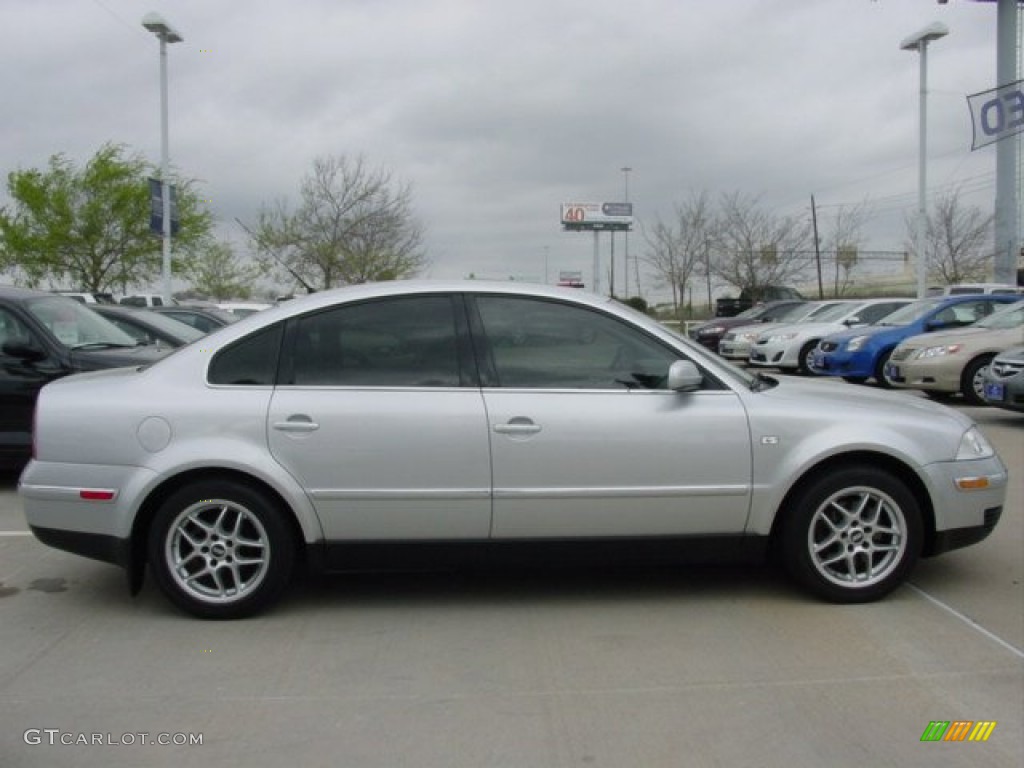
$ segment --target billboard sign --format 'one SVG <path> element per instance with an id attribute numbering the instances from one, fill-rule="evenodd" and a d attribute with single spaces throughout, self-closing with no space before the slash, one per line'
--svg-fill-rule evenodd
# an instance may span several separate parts
<path id="1" fill-rule="evenodd" d="M 633 218 L 632 213 L 632 203 L 624 202 L 607 202 L 603 203 L 566 203 L 561 205 L 561 221 L 563 229 L 573 231 L 586 231 L 613 230 L 628 231 L 632 229 Z"/>
<path id="2" fill-rule="evenodd" d="M 973 124 L 973 135 L 972 150 L 988 145 L 1007 137 L 1024 131 L 1024 80 L 1019 80 L 999 87 L 973 95 L 967 96 Z"/>

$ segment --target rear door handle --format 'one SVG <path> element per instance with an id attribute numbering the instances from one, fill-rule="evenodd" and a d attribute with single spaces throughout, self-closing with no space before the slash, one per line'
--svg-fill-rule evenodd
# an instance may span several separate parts
<path id="1" fill-rule="evenodd" d="M 306 433 L 318 430 L 320 425 L 312 420 L 309 416 L 303 415 L 292 415 L 285 421 L 281 421 L 273 423 L 273 428 L 279 431 L 297 433 Z"/>

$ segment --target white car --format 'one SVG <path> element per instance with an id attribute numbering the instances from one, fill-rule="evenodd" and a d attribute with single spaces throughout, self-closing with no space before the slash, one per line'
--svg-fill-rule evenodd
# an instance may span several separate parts
<path id="1" fill-rule="evenodd" d="M 747 361 L 754 344 L 761 334 L 786 325 L 805 322 L 813 322 L 818 316 L 846 303 L 843 299 L 829 301 L 815 301 L 794 307 L 792 313 L 779 321 L 736 327 L 726 332 L 719 344 L 719 354 L 728 360 Z"/>
<path id="2" fill-rule="evenodd" d="M 826 600 L 848 603 L 878 599 L 904 582 L 918 558 L 980 541 L 994 529 L 1006 500 L 1007 470 L 974 423 L 960 412 L 915 396 L 750 375 L 629 307 L 579 291 L 513 283 L 403 281 L 355 286 L 308 295 L 240 320 L 150 365 L 67 377 L 44 386 L 36 404 L 33 457 L 18 482 L 25 515 L 36 538 L 49 545 L 125 567 L 137 591 L 147 565 L 169 600 L 199 617 L 230 618 L 254 614 L 280 596 L 296 568 L 335 570 L 506 562 L 666 562 L 694 555 L 738 561 L 776 553 L 799 584 Z"/>
<path id="3" fill-rule="evenodd" d="M 813 373 L 810 365 L 815 347 L 826 336 L 855 327 L 872 324 L 899 308 L 913 302 L 912 298 L 888 298 L 855 301 L 845 304 L 837 304 L 827 311 L 817 314 L 812 321 L 789 325 L 777 326 L 761 333 L 755 340 L 749 354 L 749 363 L 754 366 L 775 368 L 786 371 L 798 371 L 806 376 Z"/>

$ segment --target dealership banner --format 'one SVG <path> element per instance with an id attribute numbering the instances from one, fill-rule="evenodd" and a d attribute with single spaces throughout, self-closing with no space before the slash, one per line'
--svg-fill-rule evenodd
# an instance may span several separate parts
<path id="1" fill-rule="evenodd" d="M 972 151 L 1015 134 L 1024 132 L 1024 80 L 1019 80 L 999 87 L 968 96 L 968 102 L 972 117 L 973 127 Z"/>

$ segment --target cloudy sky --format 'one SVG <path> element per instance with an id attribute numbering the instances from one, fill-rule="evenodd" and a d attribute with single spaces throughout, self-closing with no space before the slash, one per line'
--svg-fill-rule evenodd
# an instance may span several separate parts
<path id="1" fill-rule="evenodd" d="M 139 23 L 148 10 L 161 13 L 185 40 L 170 47 L 170 144 L 173 163 L 183 175 L 199 180 L 224 237 L 244 254 L 248 244 L 235 219 L 253 221 L 261 205 L 296 197 L 299 181 L 319 155 L 361 156 L 412 185 L 416 212 L 425 229 L 432 277 L 557 278 L 559 271 L 591 271 L 592 236 L 560 232 L 559 207 L 563 202 L 621 200 L 627 184 L 640 223 L 650 223 L 696 192 L 749 194 L 779 214 L 809 216 L 812 193 L 825 220 L 839 206 L 870 205 L 864 248 L 901 250 L 905 215 L 917 208 L 918 56 L 899 49 L 901 40 L 935 20 L 947 24 L 951 34 L 929 48 L 929 189 L 938 192 L 960 185 L 964 201 L 991 212 L 995 193 L 994 146 L 972 152 L 967 95 L 995 86 L 995 4 L 960 0 L 728 0 L 175 0 L 3 0 L 0 4 L 0 171 L 42 166 L 57 152 L 83 164 L 105 142 L 121 143 L 159 162 L 159 44 Z M 629 237 L 631 255 L 644 252 L 640 230 Z"/>

